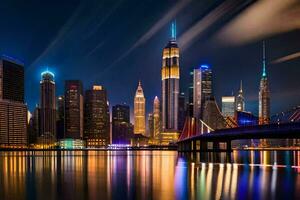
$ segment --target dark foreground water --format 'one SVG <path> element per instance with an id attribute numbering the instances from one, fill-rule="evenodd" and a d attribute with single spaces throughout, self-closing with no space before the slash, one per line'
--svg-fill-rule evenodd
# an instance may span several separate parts
<path id="1" fill-rule="evenodd" d="M 300 199 L 300 152 L 294 151 L 235 151 L 229 155 L 225 153 L 185 154 L 179 154 L 174 151 L 122 151 L 56 152 L 0 152 L 0 199 L 123 199 L 287 199 Z"/>

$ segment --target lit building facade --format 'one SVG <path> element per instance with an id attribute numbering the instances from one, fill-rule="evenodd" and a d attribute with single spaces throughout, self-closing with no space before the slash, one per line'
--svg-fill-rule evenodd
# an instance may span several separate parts
<path id="1" fill-rule="evenodd" d="M 154 98 L 153 105 L 153 127 L 154 137 L 158 136 L 158 135 L 161 131 L 161 117 L 160 106 L 160 102 L 157 96 Z"/>
<path id="2" fill-rule="evenodd" d="M 188 106 L 187 110 L 188 114 L 189 117 L 193 117 L 194 116 L 193 114 L 194 106 L 194 102 L 193 98 L 194 94 L 193 89 L 194 91 L 194 70 L 192 70 L 189 74 L 190 77 L 188 91 Z"/>
<path id="3" fill-rule="evenodd" d="M 130 140 L 133 133 L 132 126 L 132 124 L 130 122 L 130 108 L 129 106 L 124 104 L 120 105 L 119 104 L 112 107 L 112 143 L 115 144 L 130 144 Z"/>
<path id="4" fill-rule="evenodd" d="M 83 86 L 81 81 L 77 80 L 67 80 L 65 83 L 65 134 L 65 138 L 82 139 L 83 137 L 84 116 L 83 111 L 84 104 L 83 99 Z"/>
<path id="5" fill-rule="evenodd" d="M 28 143 L 27 126 L 27 107 L 24 103 L 24 68 L 23 64 L 18 61 L 8 57 L 2 57 L 0 61 L 0 147 L 6 147 L 19 148 L 27 147 Z"/>
<path id="6" fill-rule="evenodd" d="M 147 137 L 154 138 L 154 120 L 153 113 L 149 113 L 148 116 L 148 132 Z"/>
<path id="7" fill-rule="evenodd" d="M 84 123 L 84 136 L 87 142 L 87 147 L 91 147 L 96 148 L 107 146 L 110 142 L 110 119 L 108 102 L 107 95 L 107 91 L 101 86 L 93 86 L 93 90 L 87 90 L 85 93 L 85 100 Z"/>
<path id="8" fill-rule="evenodd" d="M 142 87 L 141 82 L 139 82 L 136 92 L 134 100 L 134 133 L 137 134 L 141 134 L 145 135 L 146 133 L 145 113 L 145 99 Z"/>
<path id="9" fill-rule="evenodd" d="M 178 131 L 178 111 L 179 85 L 180 76 L 179 59 L 179 50 L 176 39 L 176 24 L 172 22 L 172 35 L 171 39 L 163 50 L 163 59 L 161 72 L 162 78 L 162 131 L 164 132 L 172 130 L 173 131 Z"/>
<path id="10" fill-rule="evenodd" d="M 211 99 L 212 97 L 212 71 L 210 66 L 206 65 L 202 65 L 198 68 L 194 69 L 193 74 L 193 117 L 200 119 L 202 118 L 205 101 Z"/>
<path id="11" fill-rule="evenodd" d="M 265 43 L 263 43 L 263 69 L 262 76 L 260 81 L 259 96 L 259 124 L 269 124 L 270 120 L 270 93 L 268 80 L 266 70 L 266 66 L 265 47 Z"/>
<path id="12" fill-rule="evenodd" d="M 235 114 L 235 97 L 233 96 L 223 96 L 222 99 L 222 113 L 224 117 L 229 117 L 234 118 Z"/>
<path id="13" fill-rule="evenodd" d="M 57 107 L 57 112 L 56 131 L 57 139 L 63 139 L 65 134 L 64 127 L 65 119 L 64 112 L 65 108 L 64 103 L 65 105 L 65 99 L 63 95 L 61 95 L 57 97 L 57 103 L 56 101 Z"/>
<path id="14" fill-rule="evenodd" d="M 242 82 L 241 80 L 240 87 L 237 97 L 236 95 L 236 97 L 235 102 L 236 100 L 236 111 L 244 111 L 245 109 L 245 100 L 243 94 Z"/>
<path id="15" fill-rule="evenodd" d="M 41 124 L 40 122 L 41 128 L 40 126 L 41 131 L 40 136 L 42 136 L 44 140 L 43 143 L 54 143 L 56 139 L 56 103 L 55 88 L 54 75 L 51 71 L 46 71 L 41 74 L 40 89 L 40 116 Z"/>

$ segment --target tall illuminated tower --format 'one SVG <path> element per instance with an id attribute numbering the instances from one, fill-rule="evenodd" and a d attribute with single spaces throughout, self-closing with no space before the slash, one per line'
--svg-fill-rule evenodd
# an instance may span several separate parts
<path id="1" fill-rule="evenodd" d="M 270 94 L 269 85 L 266 72 L 266 63 L 265 42 L 263 42 L 263 69 L 262 76 L 260 81 L 259 98 L 259 124 L 269 124 L 270 120 Z"/>
<path id="2" fill-rule="evenodd" d="M 153 103 L 153 125 L 154 133 L 154 137 L 157 137 L 161 130 L 161 124 L 160 107 L 160 103 L 158 97 L 156 96 Z"/>
<path id="3" fill-rule="evenodd" d="M 84 104 L 83 103 L 83 86 L 81 81 L 77 80 L 69 80 L 65 81 L 65 134 L 65 138 L 79 139 L 83 138 L 83 125 L 84 121 L 83 108 Z"/>
<path id="4" fill-rule="evenodd" d="M 40 89 L 41 94 L 40 103 L 40 108 L 41 130 L 41 136 L 46 140 L 42 142 L 50 143 L 53 142 L 56 138 L 56 100 L 55 89 L 54 74 L 51 72 L 47 70 L 41 74 Z"/>
<path id="5" fill-rule="evenodd" d="M 202 65 L 198 68 L 193 69 L 193 117 L 200 119 L 201 119 L 203 114 L 205 102 L 206 101 L 211 99 L 213 95 L 212 94 L 212 70 L 210 66 L 208 65 Z"/>
<path id="6" fill-rule="evenodd" d="M 240 88 L 237 96 L 236 97 L 235 102 L 236 100 L 236 109 L 234 110 L 239 111 L 244 111 L 245 109 L 245 100 L 243 95 L 242 80 L 240 83 Z"/>
<path id="7" fill-rule="evenodd" d="M 137 88 L 134 100 L 134 133 L 137 134 L 141 134 L 145 135 L 146 131 L 145 120 L 145 99 L 141 83 L 139 80 L 138 88 Z"/>
<path id="8" fill-rule="evenodd" d="M 109 108 L 106 89 L 100 85 L 94 85 L 92 89 L 86 90 L 85 95 L 85 101 L 84 120 L 84 136 L 87 141 L 87 146 L 90 147 L 97 147 L 95 148 L 106 146 L 110 143 L 110 117 Z"/>
<path id="9" fill-rule="evenodd" d="M 163 60 L 161 73 L 162 75 L 162 126 L 163 132 L 170 131 L 178 131 L 178 109 L 179 87 L 180 72 L 179 65 L 179 49 L 176 40 L 176 24 L 172 22 L 172 27 L 171 31 L 172 33 L 170 41 L 168 42 L 166 46 L 163 50 Z"/>
<path id="10" fill-rule="evenodd" d="M 6 56 L 1 56 L 0 59 L 0 147 L 26 147 L 28 142 L 27 129 L 27 107 L 24 103 L 24 64 L 19 61 Z"/>

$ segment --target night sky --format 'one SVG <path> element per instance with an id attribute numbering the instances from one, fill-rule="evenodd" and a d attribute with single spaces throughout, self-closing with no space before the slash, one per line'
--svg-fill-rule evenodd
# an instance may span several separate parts
<path id="1" fill-rule="evenodd" d="M 141 80 L 146 98 L 147 106 L 147 113 L 151 111 L 153 99 L 156 95 L 160 97 L 161 87 L 161 76 L 162 50 L 170 38 L 170 31 L 171 21 L 176 19 L 177 27 L 177 37 L 181 51 L 180 58 L 181 78 L 180 83 L 181 91 L 187 92 L 189 77 L 189 71 L 203 63 L 211 65 L 213 72 L 213 88 L 216 99 L 220 102 L 221 96 L 230 95 L 237 92 L 240 80 L 243 80 L 246 103 L 246 109 L 256 114 L 258 109 L 258 92 L 262 63 L 262 40 L 266 40 L 268 65 L 267 70 L 270 83 L 271 93 L 271 114 L 289 109 L 300 104 L 300 58 L 296 58 L 283 62 L 272 64 L 274 60 L 300 51 L 299 1 L 289 0 L 290 4 L 284 5 L 285 11 L 280 10 L 279 0 L 273 0 L 274 5 L 263 5 L 259 8 L 254 7 L 257 3 L 241 0 L 234 1 L 198 0 L 186 0 L 182 1 L 168 0 L 97 0 L 83 1 L 75 0 L 29 1 L 2 0 L 0 4 L 0 54 L 6 54 L 23 61 L 25 65 L 26 101 L 31 112 L 39 101 L 39 89 L 40 73 L 48 68 L 56 74 L 55 79 L 57 87 L 57 95 L 63 94 L 64 88 L 64 80 L 71 79 L 82 79 L 85 89 L 91 88 L 92 84 L 101 84 L 107 89 L 110 105 L 126 102 L 132 107 L 134 95 L 139 80 Z M 246 16 L 252 10 L 258 11 L 254 15 Z M 236 21 L 238 28 L 230 25 Z M 259 18 L 263 11 L 263 19 Z"/>

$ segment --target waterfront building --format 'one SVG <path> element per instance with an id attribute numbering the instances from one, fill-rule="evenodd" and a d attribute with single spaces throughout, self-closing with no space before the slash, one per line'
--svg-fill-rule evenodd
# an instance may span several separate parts
<path id="1" fill-rule="evenodd" d="M 81 149 L 85 148 L 86 144 L 84 140 L 78 139 L 73 139 L 69 138 L 67 139 L 62 139 L 58 141 L 58 147 L 61 149 L 71 150 L 74 149 Z"/>
<path id="2" fill-rule="evenodd" d="M 194 94 L 193 92 L 194 88 L 194 70 L 193 70 L 189 73 L 190 77 L 188 89 L 188 100 L 187 113 L 189 117 L 193 117 L 194 115 L 193 116 L 194 102 L 194 98 L 193 100 Z"/>
<path id="3" fill-rule="evenodd" d="M 54 74 L 48 70 L 42 73 L 41 72 L 40 91 L 40 121 L 41 119 L 40 125 L 40 129 L 41 131 L 39 136 L 43 138 L 43 144 L 51 144 L 55 142 L 56 140 L 56 104 L 55 87 Z"/>
<path id="4" fill-rule="evenodd" d="M 161 117 L 160 106 L 160 102 L 157 96 L 155 96 L 153 103 L 153 124 L 154 134 L 154 138 L 158 136 L 158 135 L 161 131 Z"/>
<path id="5" fill-rule="evenodd" d="M 41 128 L 40 122 L 41 124 L 40 115 L 40 110 L 39 105 L 36 105 L 36 106 L 33 113 L 32 118 L 32 124 L 34 133 L 34 137 L 32 137 L 31 141 L 35 141 L 34 142 L 30 142 L 35 144 L 37 143 L 37 139 L 41 132 L 40 126 Z"/>
<path id="6" fill-rule="evenodd" d="M 178 130 L 181 132 L 183 129 L 186 117 L 186 104 L 185 95 L 184 93 L 180 93 L 178 101 Z"/>
<path id="7" fill-rule="evenodd" d="M 193 69 L 193 117 L 200 119 L 202 119 L 204 106 L 205 105 L 205 101 L 210 99 L 213 97 L 212 94 L 212 70 L 210 66 L 206 65 L 202 65 L 198 68 Z"/>
<path id="8" fill-rule="evenodd" d="M 112 107 L 112 144 L 130 144 L 130 139 L 133 133 L 133 128 L 132 130 L 133 125 L 130 122 L 130 108 L 128 105 L 124 104 L 119 105 L 119 104 Z"/>
<path id="9" fill-rule="evenodd" d="M 243 95 L 242 80 L 240 83 L 240 88 L 238 92 L 238 94 L 235 99 L 236 105 L 236 106 L 235 110 L 238 111 L 244 111 L 245 109 L 245 100 Z"/>
<path id="10" fill-rule="evenodd" d="M 64 123 L 65 123 L 64 120 L 65 119 L 64 112 L 65 108 L 64 103 L 65 105 L 65 100 L 63 95 L 61 95 L 57 97 L 57 116 L 56 127 L 56 131 L 57 139 L 63 139 L 65 134 Z"/>
<path id="11" fill-rule="evenodd" d="M 27 107 L 24 103 L 24 65 L 20 62 L 11 58 L 7 57 L 2 57 L 0 60 L 0 146 L 3 147 L 17 148 L 20 147 L 27 147 L 28 142 L 27 127 Z"/>
<path id="12" fill-rule="evenodd" d="M 259 124 L 269 124 L 270 120 L 270 93 L 268 80 L 266 70 L 266 59 L 265 46 L 265 42 L 263 42 L 263 69 L 261 78 L 260 82 L 259 95 Z"/>
<path id="13" fill-rule="evenodd" d="M 65 138 L 82 139 L 83 137 L 84 116 L 83 111 L 84 104 L 83 103 L 83 86 L 81 81 L 77 80 L 67 80 L 65 83 L 65 134 Z"/>
<path id="14" fill-rule="evenodd" d="M 235 114 L 235 97 L 233 96 L 223 96 L 222 99 L 222 113 L 224 117 L 229 117 L 234 118 Z"/>
<path id="15" fill-rule="evenodd" d="M 146 134 L 146 130 L 145 113 L 145 99 L 142 87 L 140 80 L 138 86 L 134 99 L 134 133 L 137 134 L 141 134 L 145 135 Z"/>
<path id="16" fill-rule="evenodd" d="M 161 71 L 162 79 L 162 131 L 165 132 L 174 131 L 178 131 L 178 109 L 179 87 L 180 72 L 179 65 L 179 50 L 176 39 L 176 24 L 172 22 L 172 34 L 171 38 L 163 50 L 163 62 Z"/>
<path id="17" fill-rule="evenodd" d="M 98 148 L 107 146 L 110 142 L 110 119 L 108 101 L 107 96 L 107 92 L 103 86 L 95 85 L 92 89 L 85 92 L 85 99 L 84 122 L 84 136 L 87 142 L 87 147 Z"/>
<path id="18" fill-rule="evenodd" d="M 153 113 L 149 113 L 148 116 L 148 132 L 147 137 L 152 138 L 154 138 L 154 118 Z"/>

